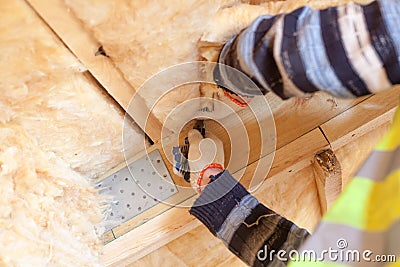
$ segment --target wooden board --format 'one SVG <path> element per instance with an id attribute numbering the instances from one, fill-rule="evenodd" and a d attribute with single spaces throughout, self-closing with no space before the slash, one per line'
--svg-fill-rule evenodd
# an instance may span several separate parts
<path id="1" fill-rule="evenodd" d="M 311 131 L 352 107 L 368 99 L 370 96 L 354 99 L 343 99 L 335 98 L 323 92 L 320 92 L 306 99 L 296 99 L 294 98 L 284 101 L 271 94 L 267 94 L 266 99 L 272 111 L 276 136 L 276 145 L 270 144 L 267 139 L 262 140 L 260 133 L 260 126 L 257 120 L 253 119 L 255 113 L 258 119 L 267 124 L 269 123 L 270 115 L 262 100 L 259 105 L 255 105 L 253 113 L 247 108 L 238 110 L 237 114 L 232 114 L 220 120 L 220 122 L 208 122 L 209 128 L 214 133 L 221 138 L 225 146 L 225 153 L 229 159 L 230 153 L 228 147 L 232 146 L 227 131 L 221 128 L 221 122 L 229 126 L 230 129 L 235 127 L 231 125 L 234 121 L 233 117 L 238 116 L 245 126 L 249 138 L 250 151 L 249 156 L 249 162 L 253 162 L 277 149 L 281 148 Z M 265 144 L 262 152 L 261 150 L 261 144 Z"/>
<path id="2" fill-rule="evenodd" d="M 227 266 L 231 264 L 230 266 L 247 266 L 227 249 L 222 242 L 211 234 L 205 226 L 199 226 L 186 234 L 178 238 L 159 249 L 128 266 L 131 267 L 138 266 L 210 266 Z M 196 243 L 196 247 L 192 245 Z"/>
<path id="3" fill-rule="evenodd" d="M 354 106 L 354 107 L 344 112 L 320 126 L 322 130 L 334 149 L 335 150 L 348 143 L 360 136 L 377 128 L 383 124 L 392 120 L 394 113 L 399 102 L 400 94 L 400 86 L 395 86 L 389 90 L 376 94 Z"/>
<path id="4" fill-rule="evenodd" d="M 103 252 L 102 261 L 105 265 L 116 266 L 133 262 L 201 224 L 191 216 L 185 208 L 173 208 L 167 210 L 151 219 L 144 224 L 129 231 L 112 242 L 106 244 Z M 316 129 L 276 151 L 276 157 L 269 177 L 275 176 L 280 178 L 268 180 L 255 193 L 256 197 L 260 195 L 263 201 L 270 199 L 272 209 L 276 208 L 290 218 L 306 218 L 300 224 L 311 229 L 317 223 L 320 212 L 318 199 L 313 199 L 312 195 L 317 196 L 316 189 L 308 189 L 310 184 L 303 182 L 299 184 L 299 194 L 304 195 L 307 190 L 308 196 L 316 206 L 311 206 L 307 205 L 307 215 L 297 209 L 290 210 L 294 214 L 288 214 L 289 210 L 285 208 L 282 201 L 278 201 L 279 197 L 279 190 L 275 195 L 274 190 L 282 185 L 282 181 L 288 177 L 288 173 L 295 173 L 310 165 L 315 153 L 327 147 L 328 143 L 320 131 Z M 252 163 L 247 167 L 241 181 L 245 184 L 249 182 L 257 169 L 258 164 L 263 164 L 263 159 L 267 159 L 268 155 L 259 161 Z M 188 205 L 194 201 L 195 197 L 184 202 Z M 311 184 L 316 185 L 312 176 L 309 181 Z M 284 186 L 288 186 L 292 183 L 288 181 Z M 311 209 L 316 213 L 310 212 Z M 307 179 L 308 175 L 303 177 Z M 274 187 L 273 191 L 270 187 Z"/>
<path id="5" fill-rule="evenodd" d="M 312 166 L 314 171 L 314 175 L 317 187 L 319 198 L 322 215 L 326 213 L 326 212 L 334 202 L 341 192 L 342 190 L 342 171 L 340 163 L 335 154 L 332 150 L 328 149 L 321 152 L 315 155 L 314 160 Z"/>
<path id="6" fill-rule="evenodd" d="M 319 126 L 361 102 L 369 98 L 370 96 L 354 99 L 342 99 L 333 97 L 323 92 L 319 92 L 306 99 L 298 98 L 293 98 L 283 101 L 267 95 L 267 98 L 273 108 L 274 120 L 275 120 L 277 136 L 277 149 L 296 139 L 306 133 L 314 129 L 319 127 Z"/>
<path id="7" fill-rule="evenodd" d="M 318 199 L 313 179 L 312 168 L 309 166 L 299 171 L 286 174 L 278 175 L 267 180 L 265 185 L 256 193 L 259 201 L 281 214 L 294 221 L 301 226 L 312 230 L 320 218 L 320 213 Z M 177 238 L 166 245 L 158 249 L 129 265 L 129 267 L 140 266 L 155 266 L 162 259 L 168 267 L 169 262 L 178 266 L 246 266 L 243 262 L 227 249 L 223 243 L 217 238 L 211 234 L 205 226 L 201 225 Z M 299 185 L 295 191 L 290 188 L 294 185 Z M 307 207 L 307 213 L 302 209 L 298 208 L 302 206 Z M 300 185 L 306 183 L 309 189 L 302 185 Z M 286 205 L 291 202 L 291 205 Z"/>
<path id="8" fill-rule="evenodd" d="M 378 112 L 370 112 L 364 115 L 364 124 L 359 124 L 353 117 L 354 123 L 349 125 L 349 121 L 340 119 L 343 115 L 339 115 L 320 127 L 329 131 L 333 129 L 335 133 L 342 133 L 350 136 L 355 133 L 351 138 L 343 138 L 342 134 L 337 134 L 335 139 L 329 140 L 338 147 L 335 153 L 342 166 L 343 176 L 343 184 L 347 183 L 350 176 L 354 174 L 357 165 L 361 164 L 370 151 L 388 129 L 391 120 L 392 110 L 398 102 L 398 93 L 395 89 L 363 100 L 368 102 L 355 106 L 346 112 L 360 115 L 361 110 L 364 114 L 366 107 L 382 104 L 383 98 L 389 106 L 378 110 Z M 273 167 L 269 176 L 272 175 L 255 194 L 260 201 L 302 226 L 312 230 L 312 225 L 316 223 L 323 210 L 315 208 L 309 208 L 312 212 L 320 212 L 312 216 L 310 214 L 304 215 L 298 212 L 288 210 L 288 205 L 280 198 L 287 199 L 286 194 L 292 194 L 291 190 L 287 191 L 278 189 L 285 186 L 285 182 L 290 182 L 289 175 L 299 179 L 306 178 L 302 182 L 309 182 L 316 175 L 309 164 L 312 160 L 307 154 L 314 156 L 318 150 L 328 146 L 327 139 L 320 139 L 321 145 L 305 153 L 302 157 L 298 157 L 299 153 L 297 149 L 304 150 L 308 145 L 318 141 L 317 131 L 312 131 L 294 142 L 278 150 Z M 207 242 L 200 241 L 195 244 L 206 251 L 211 238 L 215 239 L 210 242 L 217 242 L 215 238 L 206 233 L 205 227 L 201 226 L 170 243 L 161 250 L 154 252 L 138 261 L 132 266 L 136 266 L 164 256 L 164 250 L 168 250 L 169 255 L 180 256 L 182 266 L 190 266 L 194 263 L 203 262 L 203 257 L 193 254 L 180 245 L 196 238 L 197 231 L 208 237 Z M 209 257 L 217 262 L 226 260 L 228 262 L 232 261 L 236 264 L 240 264 L 236 258 L 231 258 L 232 254 L 221 244 L 214 249 L 221 252 L 215 254 L 210 252 Z M 304 200 L 313 195 L 316 191 L 304 191 L 303 195 L 297 195 L 296 199 Z M 378 126 L 368 129 L 369 122 L 377 122 Z M 359 136 L 362 132 L 367 134 Z M 331 139 L 334 134 L 330 134 Z M 246 179 L 241 182 L 246 183 Z M 310 216 L 311 220 L 307 222 Z"/>

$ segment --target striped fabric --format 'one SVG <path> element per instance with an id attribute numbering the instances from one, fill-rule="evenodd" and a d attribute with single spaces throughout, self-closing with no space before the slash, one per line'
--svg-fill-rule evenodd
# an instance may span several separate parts
<path id="1" fill-rule="evenodd" d="M 347 251 L 358 251 L 360 256 L 359 260 L 337 259 L 326 256 L 322 261 L 294 261 L 288 266 L 292 267 L 315 266 L 400 266 L 400 261 L 394 262 L 394 259 L 400 260 L 400 105 L 399 106 L 392 127 L 388 133 L 378 145 L 375 151 L 370 155 L 357 174 L 324 217 L 314 234 L 305 243 L 301 248 L 300 252 L 310 250 L 315 251 L 317 255 L 321 255 L 322 251 L 330 248 L 335 249 L 346 255 Z M 371 251 L 366 259 L 361 255 L 365 251 Z M 345 241 L 346 246 L 342 248 L 338 240 Z M 381 262 L 382 255 L 386 260 Z"/>
<path id="2" fill-rule="evenodd" d="M 308 235 L 307 231 L 298 227 L 290 221 L 282 217 L 258 202 L 251 194 L 230 175 L 227 170 L 217 176 L 211 184 L 206 187 L 189 212 L 200 220 L 215 235 L 221 239 L 230 250 L 247 264 L 253 266 L 284 266 L 288 263 L 275 258 L 274 251 L 282 250 L 287 251 L 298 249 Z M 227 191 L 228 186 L 231 190 Z"/>
<path id="3" fill-rule="evenodd" d="M 237 69 L 249 76 L 260 88 L 263 94 L 272 91 L 284 99 L 294 96 L 303 96 L 319 90 L 326 91 L 336 96 L 345 97 L 361 96 L 387 89 L 400 81 L 400 5 L 398 0 L 380 0 L 364 6 L 353 3 L 321 10 L 314 10 L 308 7 L 298 9 L 289 14 L 273 16 L 262 16 L 255 20 L 250 27 L 244 30 L 225 45 L 220 55 L 219 62 Z M 215 79 L 218 84 L 240 94 L 249 96 L 260 94 L 253 89 L 242 85 L 238 82 L 233 84 L 223 65 L 216 68 Z"/>

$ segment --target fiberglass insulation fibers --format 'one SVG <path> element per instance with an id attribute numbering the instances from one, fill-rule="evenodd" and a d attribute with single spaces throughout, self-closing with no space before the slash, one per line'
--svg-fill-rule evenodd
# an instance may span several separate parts
<path id="1" fill-rule="evenodd" d="M 80 63 L 62 44 L 29 8 L 22 0 L 1 1 L 0 10 L 2 16 L 0 26 L 0 91 L 0 122 L 5 123 L 10 121 L 22 125 L 43 150 L 54 152 L 68 163 L 75 170 L 89 177 L 93 177 L 110 169 L 125 160 L 122 152 L 125 148 L 127 155 L 132 155 L 144 149 L 144 135 L 134 123 L 129 124 L 125 135 L 127 147 L 123 148 L 122 142 L 123 124 L 123 117 L 110 98 L 102 93 L 100 89 L 87 77 L 82 72 L 86 70 Z"/>
<path id="2" fill-rule="evenodd" d="M 0 70 L 0 245 L 0 266 L 97 266 L 101 244 L 99 237 L 104 229 L 103 225 L 104 211 L 107 207 L 106 202 L 91 186 L 88 178 L 97 176 L 123 161 L 122 144 L 123 116 L 108 97 L 104 96 L 96 86 L 82 73 L 85 69 L 56 38 L 23 0 L 0 0 Z M 135 124 L 131 123 L 129 129 L 127 152 L 134 154 L 136 150 L 143 150 L 144 136 Z"/>
<path id="3" fill-rule="evenodd" d="M 39 148 L 22 127 L 10 124 L 0 124 L 0 262 L 0 266 L 96 266 L 98 261 L 98 253 L 100 246 L 98 235 L 102 230 L 94 227 L 102 221 L 102 201 L 89 184 L 85 178 L 69 169 L 62 160 L 51 153 L 45 153 Z"/>

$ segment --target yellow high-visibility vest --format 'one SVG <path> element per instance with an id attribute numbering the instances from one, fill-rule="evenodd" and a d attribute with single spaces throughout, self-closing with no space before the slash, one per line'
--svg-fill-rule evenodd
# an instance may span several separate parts
<path id="1" fill-rule="evenodd" d="M 400 103 L 389 131 L 371 154 L 358 172 L 323 218 L 313 235 L 307 240 L 298 252 L 294 252 L 289 267 L 335 266 L 386 266 L 391 267 L 400 266 L 400 143 Z"/>

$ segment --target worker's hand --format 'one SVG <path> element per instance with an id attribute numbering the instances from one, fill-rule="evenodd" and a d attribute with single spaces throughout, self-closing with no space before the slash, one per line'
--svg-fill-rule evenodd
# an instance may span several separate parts
<path id="1" fill-rule="evenodd" d="M 189 145 L 189 151 L 188 156 L 190 172 L 190 178 L 192 186 L 200 193 L 204 186 L 208 184 L 210 180 L 209 177 L 212 175 L 217 175 L 223 171 L 224 163 L 224 155 L 223 144 L 221 140 L 211 133 L 206 133 L 206 138 L 204 138 L 198 130 L 193 129 L 188 133 Z M 200 174 L 203 169 L 213 163 L 222 165 L 219 167 L 211 167 L 206 169 L 203 174 L 203 178 L 200 180 L 200 184 L 198 185 Z"/>

